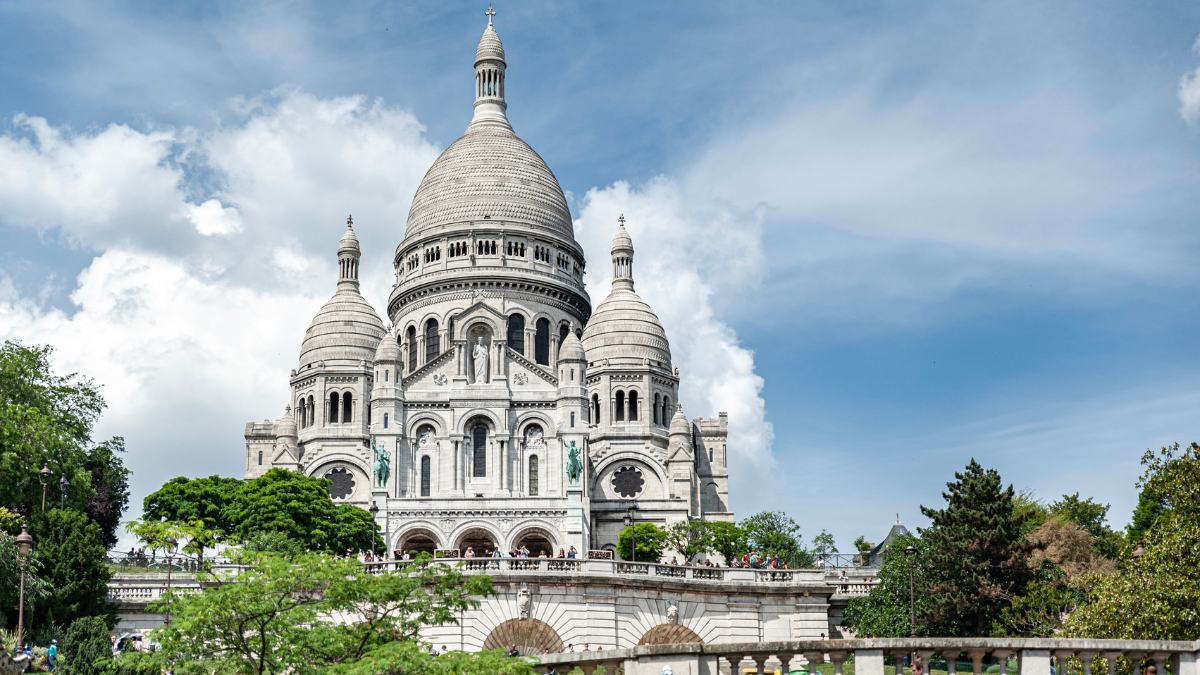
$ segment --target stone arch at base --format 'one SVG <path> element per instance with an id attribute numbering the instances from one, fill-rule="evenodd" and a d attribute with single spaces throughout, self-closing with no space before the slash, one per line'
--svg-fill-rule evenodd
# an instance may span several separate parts
<path id="1" fill-rule="evenodd" d="M 637 645 L 690 644 L 703 644 L 702 638 L 696 633 L 683 625 L 666 623 L 654 626 L 645 633 L 639 641 Z"/>
<path id="2" fill-rule="evenodd" d="M 511 619 L 498 624 L 489 634 L 482 645 L 485 650 L 501 649 L 506 650 L 515 645 L 522 656 L 535 656 L 545 654 L 562 652 L 564 647 L 562 639 L 552 627 L 541 620 L 529 618 Z"/>
<path id="3" fill-rule="evenodd" d="M 426 527 L 416 527 L 407 530 L 398 535 L 393 549 L 401 554 L 408 552 L 412 554 L 425 553 L 432 555 L 439 546 L 439 539 L 436 533 Z"/>

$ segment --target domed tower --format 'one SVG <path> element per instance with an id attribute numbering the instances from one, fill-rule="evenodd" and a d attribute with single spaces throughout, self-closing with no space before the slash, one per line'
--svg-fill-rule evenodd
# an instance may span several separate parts
<path id="1" fill-rule="evenodd" d="M 657 315 L 638 295 L 634 288 L 633 269 L 634 247 L 622 215 L 611 248 L 614 275 L 611 292 L 598 306 L 583 332 L 582 343 L 588 362 L 588 383 L 593 441 L 610 437 L 615 441 L 633 440 L 651 442 L 665 460 L 667 428 L 677 400 L 678 377 L 672 369 L 669 342 Z"/>
<path id="2" fill-rule="evenodd" d="M 682 406 L 677 404 L 675 411 L 670 423 L 667 465 L 670 478 L 670 498 L 685 501 L 689 506 L 689 514 L 699 514 L 699 505 L 697 501 L 696 477 L 692 427 L 683 412 Z"/>
<path id="3" fill-rule="evenodd" d="M 315 315 L 307 330 L 300 350 L 299 367 L 292 373 L 291 382 L 301 458 L 300 467 L 305 473 L 329 478 L 332 482 L 331 494 L 338 500 L 365 503 L 370 493 L 369 408 L 375 352 L 386 331 L 380 317 L 360 293 L 358 276 L 361 249 L 350 218 L 340 239 L 337 252 L 338 276 L 334 294 Z"/>
<path id="4" fill-rule="evenodd" d="M 560 342 L 571 322 L 582 326 L 590 315 L 590 301 L 583 285 L 584 253 L 574 236 L 571 213 L 556 177 L 538 153 L 515 134 L 507 117 L 505 51 L 490 14 L 474 57 L 474 110 L 466 132 L 441 154 L 425 175 L 414 196 L 403 240 L 396 249 L 394 260 L 396 282 L 389 299 L 388 313 L 400 333 L 406 376 L 448 353 L 456 365 L 452 374 L 466 384 L 505 382 L 510 376 L 508 350 L 553 377 Z M 474 377 L 474 347 L 481 344 L 489 350 L 489 373 Z"/>

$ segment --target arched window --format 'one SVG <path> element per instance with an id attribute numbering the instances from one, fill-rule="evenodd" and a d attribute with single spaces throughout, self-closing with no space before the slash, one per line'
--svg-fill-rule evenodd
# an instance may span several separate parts
<path id="1" fill-rule="evenodd" d="M 421 458 L 420 465 L 420 496 L 425 497 L 429 497 L 431 493 L 431 458 L 427 455 Z"/>
<path id="2" fill-rule="evenodd" d="M 307 413 L 306 400 L 302 397 L 298 403 L 297 408 L 298 426 L 304 429 L 307 425 Z"/>
<path id="3" fill-rule="evenodd" d="M 385 412 L 383 418 L 383 428 L 387 429 L 389 426 L 389 413 Z"/>
<path id="4" fill-rule="evenodd" d="M 600 422 L 601 409 L 600 402 L 598 395 L 594 394 L 592 397 L 592 418 L 591 422 L 594 424 L 599 424 Z"/>
<path id="5" fill-rule="evenodd" d="M 343 423 L 350 423 L 352 420 L 352 394 L 349 392 L 345 392 L 342 397 L 342 414 L 341 419 Z"/>
<path id="6" fill-rule="evenodd" d="M 262 466 L 263 462 L 263 451 L 260 449 L 257 454 L 257 461 L 259 466 Z"/>
<path id="7" fill-rule="evenodd" d="M 316 421 L 315 412 L 315 399 L 311 394 L 308 398 L 308 422 L 309 426 L 313 425 Z"/>
<path id="8" fill-rule="evenodd" d="M 630 391 L 628 398 L 628 421 L 638 421 L 639 417 L 638 395 L 637 391 Z"/>
<path id="9" fill-rule="evenodd" d="M 340 394 L 336 392 L 330 393 L 329 408 L 329 413 L 327 423 L 337 423 L 340 404 Z"/>
<path id="10" fill-rule="evenodd" d="M 508 347 L 521 354 L 525 354 L 525 342 L 524 338 L 525 326 L 525 319 L 523 315 L 514 313 L 508 317 L 506 341 Z"/>
<path id="11" fill-rule="evenodd" d="M 571 411 L 570 416 L 570 427 L 574 428 L 575 427 L 576 419 L 576 413 Z"/>
<path id="12" fill-rule="evenodd" d="M 385 383 L 390 381 L 389 380 L 389 371 L 390 370 L 386 369 L 383 371 Z"/>
<path id="13" fill-rule="evenodd" d="M 570 329 L 566 323 L 560 325 L 559 334 L 559 341 L 560 347 L 570 333 Z"/>
<path id="14" fill-rule="evenodd" d="M 472 430 L 473 470 L 473 477 L 485 477 L 487 472 L 487 456 L 486 452 L 487 438 L 487 425 L 479 421 Z"/>
<path id="15" fill-rule="evenodd" d="M 656 392 L 654 396 L 652 415 L 654 424 L 657 425 L 660 423 L 660 395 Z"/>
<path id="16" fill-rule="evenodd" d="M 672 413 L 670 407 L 670 398 L 664 395 L 662 405 L 662 412 L 661 416 L 663 426 L 669 426 Z"/>
<path id="17" fill-rule="evenodd" d="M 440 348 L 438 332 L 438 323 L 436 319 L 431 318 L 426 322 L 424 335 L 425 341 L 425 362 L 428 363 L 437 357 L 440 353 Z"/>
<path id="18" fill-rule="evenodd" d="M 624 391 L 618 391 L 615 398 L 614 421 L 625 421 L 625 408 L 626 400 Z"/>
<path id="19" fill-rule="evenodd" d="M 549 365 L 549 321 L 545 318 L 541 318 L 536 321 L 535 329 L 534 346 L 536 363 L 543 365 Z"/>
<path id="20" fill-rule="evenodd" d="M 528 462 L 528 494 L 531 496 L 538 496 L 539 489 L 538 478 L 538 459 L 537 455 L 530 455 Z"/>
<path id="21" fill-rule="evenodd" d="M 410 326 L 407 330 L 408 360 L 408 371 L 411 372 L 417 369 L 417 335 L 415 326 Z"/>

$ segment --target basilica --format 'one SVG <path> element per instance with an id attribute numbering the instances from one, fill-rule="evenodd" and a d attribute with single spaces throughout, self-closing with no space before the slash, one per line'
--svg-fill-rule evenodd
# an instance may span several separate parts
<path id="1" fill-rule="evenodd" d="M 657 316 L 635 291 L 634 244 L 623 218 L 617 218 L 611 247 L 612 289 L 594 309 L 584 284 L 586 264 L 564 193 L 544 160 L 513 131 L 506 114 L 504 49 L 490 15 L 474 56 L 474 113 L 466 130 L 431 166 L 413 197 L 404 236 L 394 252 L 394 280 L 384 320 L 359 292 L 360 246 L 349 218 L 337 248 L 338 272 L 334 294 L 310 322 L 290 377 L 291 399 L 282 419 L 246 424 L 246 478 L 280 467 L 328 479 L 332 498 L 370 509 L 392 551 L 492 551 L 527 547 L 533 554 L 612 549 L 627 522 L 666 524 L 689 520 L 732 520 L 727 491 L 727 416 L 688 419 L 678 401 L 679 370 L 674 367 L 667 335 Z"/>

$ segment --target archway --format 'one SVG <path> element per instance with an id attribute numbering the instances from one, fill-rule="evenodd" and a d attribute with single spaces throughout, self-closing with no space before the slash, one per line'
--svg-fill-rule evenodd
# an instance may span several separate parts
<path id="1" fill-rule="evenodd" d="M 507 620 L 496 626 L 488 635 L 483 644 L 483 650 L 508 649 L 515 645 L 521 656 L 534 656 L 562 652 L 564 646 L 562 640 L 553 628 L 541 620 L 529 618 Z"/>
<path id="2" fill-rule="evenodd" d="M 637 645 L 692 644 L 703 644 L 701 637 L 692 630 L 682 625 L 669 623 L 656 625 L 646 632 L 639 641 Z"/>
<path id="3" fill-rule="evenodd" d="M 436 535 L 427 529 L 414 529 L 406 532 L 399 537 L 395 549 L 397 556 L 407 552 L 414 556 L 420 553 L 427 553 L 432 555 L 438 547 Z"/>
<path id="4" fill-rule="evenodd" d="M 556 553 L 554 547 L 556 538 L 548 531 L 541 527 L 531 527 L 522 531 L 512 540 L 515 548 L 527 548 L 531 557 L 537 557 L 543 552 L 549 557 L 554 557 Z"/>
<path id="5" fill-rule="evenodd" d="M 468 548 L 473 549 L 475 557 L 484 557 L 498 547 L 495 536 L 489 531 L 481 528 L 473 528 L 466 531 L 459 536 L 456 547 L 459 551 L 461 555 L 465 556 Z"/>

